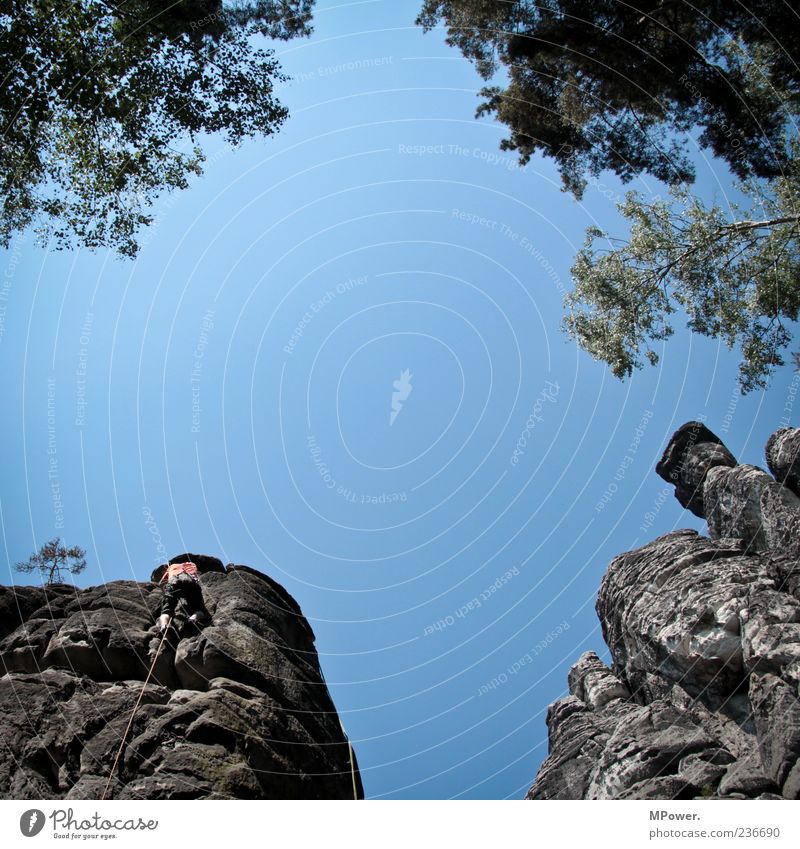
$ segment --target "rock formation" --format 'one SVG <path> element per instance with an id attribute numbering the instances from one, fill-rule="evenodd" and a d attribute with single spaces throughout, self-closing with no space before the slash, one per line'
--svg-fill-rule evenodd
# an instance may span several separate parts
<path id="1" fill-rule="evenodd" d="M 596 608 L 613 662 L 610 669 L 592 652 L 583 655 L 569 673 L 569 694 L 548 707 L 549 753 L 528 793 L 528 799 L 589 799 L 800 798 L 800 515 L 800 429 L 780 429 L 767 443 L 767 464 L 773 476 L 754 466 L 737 464 L 730 452 L 704 425 L 691 421 L 675 432 L 656 470 L 672 485 L 681 504 L 708 521 L 709 539 L 689 529 L 670 533 L 613 560 L 601 584 Z"/>
<path id="2" fill-rule="evenodd" d="M 254 569 L 199 555 L 183 554 L 169 562 L 191 559 L 198 564 L 205 601 L 214 621 L 198 630 L 178 612 L 175 630 L 165 640 L 139 707 L 110 788 L 110 799 L 350 798 L 363 796 L 359 773 L 337 715 L 319 666 L 312 630 L 294 600 L 279 584 Z M 162 566 L 148 583 L 117 581 L 85 589 L 62 585 L 43 587 L 0 587 L 0 725 L 0 797 L 15 799 L 101 799 L 128 720 L 161 639 L 152 629 L 163 594 L 156 582 L 164 571 Z"/>

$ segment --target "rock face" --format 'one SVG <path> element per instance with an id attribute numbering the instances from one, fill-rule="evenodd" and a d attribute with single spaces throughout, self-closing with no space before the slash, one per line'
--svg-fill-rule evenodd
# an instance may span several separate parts
<path id="1" fill-rule="evenodd" d="M 320 669 L 312 630 L 292 597 L 278 584 L 257 570 L 200 555 L 183 554 L 169 562 L 196 561 L 211 623 L 200 629 L 186 621 L 179 606 L 174 628 L 164 642 L 143 695 L 110 786 L 108 798 L 125 799 L 331 798 L 344 799 L 363 796 L 358 768 L 343 731 Z M 0 725 L 0 797 L 15 799 L 101 799 L 133 708 L 161 640 L 152 627 L 160 611 L 162 566 L 147 584 L 121 580 L 83 590 L 62 585 L 46 587 L 0 587 Z"/>
<path id="2" fill-rule="evenodd" d="M 656 470 L 674 486 L 679 503 L 708 520 L 709 539 L 689 529 L 670 533 L 613 560 L 600 586 L 596 608 L 613 662 L 610 669 L 592 652 L 583 655 L 569 673 L 569 695 L 548 707 L 549 754 L 527 795 L 528 799 L 597 799 L 800 798 L 800 489 L 800 429 L 781 429 L 767 443 L 767 463 L 776 479 L 757 467 L 737 464 L 730 452 L 703 424 L 691 421 L 675 432 Z"/>

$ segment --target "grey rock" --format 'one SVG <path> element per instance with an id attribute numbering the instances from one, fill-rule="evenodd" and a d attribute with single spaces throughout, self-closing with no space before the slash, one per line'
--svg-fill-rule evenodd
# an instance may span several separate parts
<path id="1" fill-rule="evenodd" d="M 800 601 L 800 558 L 791 554 L 771 552 L 768 564 L 770 574 L 775 582 L 776 589 L 792 596 Z"/>
<path id="2" fill-rule="evenodd" d="M 761 507 L 762 492 L 771 486 L 784 491 L 800 509 L 800 500 L 790 492 L 776 484 L 768 474 L 755 466 L 740 465 L 732 468 L 719 466 L 709 470 L 703 489 L 704 515 L 708 522 L 709 534 L 712 539 L 734 538 L 742 540 L 750 551 L 759 552 L 769 548 Z"/>
<path id="3" fill-rule="evenodd" d="M 689 800 L 697 798 L 698 788 L 691 782 L 680 776 L 662 776 L 644 780 L 619 793 L 615 798 L 620 799 L 636 799 L 641 800 L 646 799 L 669 800 Z"/>
<path id="4" fill-rule="evenodd" d="M 764 534 L 768 551 L 797 559 L 800 555 L 800 500 L 792 491 L 776 482 L 773 482 L 762 490 L 760 500 L 760 509 Z"/>
<path id="5" fill-rule="evenodd" d="M 723 443 L 700 422 L 688 422 L 673 435 L 656 470 L 674 485 L 677 501 L 708 521 L 710 539 L 690 530 L 675 531 L 613 559 L 600 585 L 596 609 L 613 663 L 609 670 L 592 651 L 584 654 L 569 672 L 569 697 L 552 704 L 547 716 L 549 753 L 528 794 L 528 799 L 800 798 L 800 501 L 798 497 L 800 430 L 781 430 L 768 442 L 767 461 L 778 482 L 756 466 L 738 465 Z"/>
<path id="6" fill-rule="evenodd" d="M 156 584 L 116 581 L 82 590 L 65 587 L 0 587 L 0 624 L 5 627 L 0 644 L 0 754 L 0 799 L 99 799 L 102 795 L 137 697 L 143 695 L 110 787 L 110 799 L 353 798 L 353 779 L 358 797 L 364 795 L 356 762 L 351 775 L 350 751 L 320 669 L 312 631 L 294 599 L 274 580 L 249 567 L 223 567 L 218 559 L 191 554 L 172 559 L 198 561 L 204 597 L 214 620 L 200 632 L 179 616 L 163 644 L 153 628 L 163 591 Z M 142 693 L 143 681 L 160 644 L 153 677 Z"/>
<path id="7" fill-rule="evenodd" d="M 570 693 L 576 696 L 594 710 L 601 708 L 614 699 L 630 700 L 631 695 L 626 685 L 619 680 L 598 657 L 594 652 L 586 652 L 570 670 L 568 680 Z"/>
<path id="8" fill-rule="evenodd" d="M 620 701 L 613 702 L 605 711 L 593 712 L 578 697 L 570 696 L 552 703 L 547 710 L 547 720 L 550 754 L 541 767 L 534 783 L 526 795 L 526 799 L 581 799 L 588 798 L 590 779 L 594 766 L 601 757 L 608 739 L 619 722 L 634 709 Z"/>
<path id="9" fill-rule="evenodd" d="M 665 686 L 675 682 L 713 709 L 730 713 L 737 706 L 730 700 L 741 684 L 743 656 L 740 629 L 740 612 L 747 606 L 750 593 L 757 587 L 772 588 L 772 582 L 761 574 L 759 558 L 745 554 L 741 541 L 727 540 L 720 546 L 692 531 L 680 531 L 666 535 L 639 549 L 616 558 L 611 564 L 601 584 L 597 604 L 604 637 L 612 652 L 614 667 L 633 692 L 646 693 L 651 686 L 647 679 L 648 674 L 665 680 Z"/>
<path id="10" fill-rule="evenodd" d="M 694 786 L 700 788 L 701 792 L 712 789 L 718 784 L 727 771 L 727 765 L 735 761 L 734 756 L 728 751 L 724 749 L 707 749 L 699 753 L 690 754 L 680 760 L 678 767 L 678 775 Z"/>
<path id="11" fill-rule="evenodd" d="M 675 494 L 681 505 L 699 516 L 704 516 L 703 497 L 703 487 L 707 473 L 714 467 L 735 467 L 736 460 L 720 439 L 703 424 L 699 422 L 688 422 L 679 428 L 673 435 L 656 467 L 656 471 L 662 478 L 675 486 Z"/>
<path id="12" fill-rule="evenodd" d="M 727 769 L 718 786 L 718 793 L 722 796 L 730 796 L 734 794 L 742 794 L 747 798 L 757 798 L 763 793 L 775 793 L 778 789 L 775 783 L 765 774 L 758 751 L 754 751 L 747 756 L 735 762 Z"/>
<path id="13" fill-rule="evenodd" d="M 757 728 L 760 757 L 765 772 L 789 798 L 798 798 L 796 785 L 798 761 L 800 757 L 800 706 L 797 690 L 778 676 L 770 674 L 752 674 L 750 680 L 750 694 Z"/>
<path id="14" fill-rule="evenodd" d="M 150 578 L 151 582 L 156 583 L 160 582 L 169 564 L 178 563 L 193 562 L 197 567 L 198 571 L 200 575 L 211 573 L 224 574 L 226 569 L 218 558 L 206 555 L 191 553 L 183 553 L 172 558 L 164 564 L 159 565 L 152 573 Z"/>
<path id="15" fill-rule="evenodd" d="M 783 784 L 783 798 L 795 800 L 800 799 L 800 764 L 795 762 L 788 774 Z"/>

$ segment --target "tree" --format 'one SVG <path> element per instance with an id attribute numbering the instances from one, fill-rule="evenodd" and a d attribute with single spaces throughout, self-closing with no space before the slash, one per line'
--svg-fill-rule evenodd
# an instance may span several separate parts
<path id="1" fill-rule="evenodd" d="M 222 132 L 233 146 L 254 135 L 275 133 L 288 114 L 273 96 L 274 83 L 285 79 L 272 51 L 255 47 L 256 35 L 282 40 L 308 34 L 313 0 L 258 0 L 230 5 L 217 0 L 0 0 L 0 244 L 7 246 L 13 234 L 35 223 L 43 240 L 53 239 L 56 246 L 112 247 L 125 257 L 137 254 L 137 233 L 153 219 L 147 211 L 162 192 L 187 187 L 189 176 L 201 174 L 203 157 L 199 143 L 205 134 Z"/>
<path id="2" fill-rule="evenodd" d="M 689 131 L 699 127 L 699 145 L 725 160 L 738 178 L 780 176 L 787 157 L 785 130 L 797 108 L 800 53 L 800 17 L 791 4 L 777 0 L 750 0 L 746 3 L 710 0 L 699 5 L 679 0 L 637 0 L 632 4 L 611 0 L 425 0 L 417 22 L 427 30 L 442 22 L 447 26 L 447 42 L 460 48 L 487 81 L 502 67 L 507 71 L 508 85 L 484 87 L 478 114 L 490 113 L 512 130 L 500 147 L 518 151 L 524 165 L 536 151 L 556 160 L 565 188 L 580 198 L 588 176 L 611 168 L 624 182 L 645 171 L 670 184 L 691 181 L 695 175 L 688 157 Z"/>
<path id="3" fill-rule="evenodd" d="M 81 573 L 86 567 L 85 550 L 77 546 L 68 548 L 61 544 L 60 538 L 56 538 L 43 545 L 39 551 L 31 556 L 27 561 L 15 564 L 15 569 L 20 572 L 27 573 L 38 572 L 44 583 L 48 585 L 62 583 L 62 569 L 73 575 Z"/>
<path id="4" fill-rule="evenodd" d="M 706 206 L 684 188 L 672 188 L 668 198 L 647 201 L 632 191 L 618 208 L 631 225 L 628 240 L 609 240 L 605 232 L 592 227 L 572 269 L 575 287 L 566 297 L 565 330 L 595 358 L 607 362 L 615 375 L 621 379 L 643 364 L 642 355 L 653 365 L 659 360 L 652 343 L 668 338 L 674 332 L 668 317 L 682 310 L 692 331 L 723 339 L 728 346 L 741 345 L 740 384 L 744 392 L 766 385 L 773 368 L 784 363 L 781 352 L 793 338 L 788 323 L 796 321 L 800 312 L 800 200 L 796 189 L 800 183 L 800 143 L 795 143 L 788 173 L 770 182 L 750 180 L 739 187 L 751 203 L 747 214 L 737 204 Z"/>

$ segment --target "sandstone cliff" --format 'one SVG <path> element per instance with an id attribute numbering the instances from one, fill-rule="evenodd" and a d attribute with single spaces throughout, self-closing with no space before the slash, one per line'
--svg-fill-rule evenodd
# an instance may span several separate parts
<path id="1" fill-rule="evenodd" d="M 177 615 L 176 633 L 165 642 L 129 735 L 108 796 L 119 799 L 352 798 L 363 793 L 354 754 L 352 775 L 349 748 L 320 669 L 312 630 L 294 600 L 279 584 L 249 566 L 224 565 L 216 558 L 185 554 L 170 561 L 194 560 L 200 569 L 203 592 L 213 623 L 199 630 Z M 0 797 L 16 799 L 100 799 L 122 736 L 160 639 L 151 631 L 161 600 L 157 569 L 150 582 L 116 581 L 83 590 L 63 585 L 45 587 L 0 587 L 0 724 Z"/>
<path id="2" fill-rule="evenodd" d="M 675 432 L 656 470 L 673 485 L 680 504 L 707 520 L 710 539 L 690 530 L 675 531 L 614 559 L 601 583 L 596 608 L 613 662 L 608 669 L 593 652 L 583 655 L 569 673 L 569 695 L 548 707 L 549 754 L 526 798 L 533 799 L 587 799 L 800 798 L 800 566 L 800 429 L 781 429 L 767 443 L 767 464 L 773 476 L 754 466 L 739 464 L 712 431 L 692 421 Z"/>

